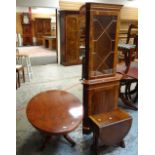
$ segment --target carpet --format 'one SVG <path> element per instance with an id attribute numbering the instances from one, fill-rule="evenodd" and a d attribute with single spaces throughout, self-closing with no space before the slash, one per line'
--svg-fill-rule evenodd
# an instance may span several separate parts
<path id="1" fill-rule="evenodd" d="M 89 149 L 92 143 L 92 134 L 88 135 L 82 135 L 82 124 L 74 131 L 69 134 L 77 143 L 75 147 L 71 147 L 69 143 L 62 137 L 54 136 L 47 145 L 43 151 L 40 151 L 39 147 L 41 146 L 43 137 L 28 121 L 26 115 L 26 107 L 28 102 L 32 97 L 40 92 L 53 89 L 59 89 L 67 91 L 71 93 L 80 99 L 82 104 L 82 93 L 83 89 L 80 81 L 81 77 L 81 69 L 82 69 L 81 65 L 69 66 L 65 67 L 60 65 L 54 64 L 49 64 L 51 65 L 33 66 L 33 78 L 30 82 L 22 83 L 21 88 L 17 89 L 16 96 L 17 101 L 16 102 L 16 138 L 17 140 L 16 145 L 17 155 L 91 155 L 95 154 Z M 137 155 L 137 148 L 138 126 L 138 113 L 139 112 L 127 109 L 119 100 L 119 107 L 126 111 L 133 117 L 133 121 L 131 129 L 125 139 L 126 148 L 114 147 L 110 147 L 104 151 L 102 151 L 100 155 Z"/>
<path id="2" fill-rule="evenodd" d="M 19 54 L 25 54 L 29 56 L 31 61 L 32 66 L 39 65 L 43 65 L 55 63 L 57 62 L 57 55 L 55 50 L 50 50 L 46 48 L 45 48 L 42 46 L 30 46 L 28 47 L 21 47 L 17 48 L 19 49 Z"/>

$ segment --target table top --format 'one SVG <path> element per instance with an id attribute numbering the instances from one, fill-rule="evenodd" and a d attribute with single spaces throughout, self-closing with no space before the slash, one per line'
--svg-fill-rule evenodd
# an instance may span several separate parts
<path id="1" fill-rule="evenodd" d="M 27 107 L 27 111 L 26 111 L 29 122 L 36 128 L 41 131 L 48 133 L 55 134 L 65 134 L 72 131 L 76 128 L 77 128 L 80 123 L 82 119 L 83 113 L 83 107 L 78 98 L 71 94 L 67 92 L 60 90 L 52 90 L 48 91 L 42 92 L 33 97 L 29 102 Z"/>
<path id="2" fill-rule="evenodd" d="M 122 120 L 132 119 L 131 118 L 131 116 L 127 113 L 126 112 L 121 110 L 119 108 L 114 110 L 110 112 L 108 112 L 102 113 L 89 116 L 89 117 L 94 123 L 98 125 L 98 127 L 103 127 L 101 128 L 108 126 L 109 126 L 116 123 L 117 121 L 117 123 L 122 122 Z"/>
<path id="3" fill-rule="evenodd" d="M 56 39 L 56 36 L 44 36 L 45 39 Z"/>
<path id="4" fill-rule="evenodd" d="M 130 44 L 120 43 L 119 45 L 118 43 L 118 48 L 121 49 L 129 49 L 130 50 L 131 49 L 135 49 L 136 45 Z"/>

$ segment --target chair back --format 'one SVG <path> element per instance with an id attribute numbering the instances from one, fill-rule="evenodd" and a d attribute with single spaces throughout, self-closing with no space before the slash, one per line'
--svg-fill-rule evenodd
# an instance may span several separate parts
<path id="1" fill-rule="evenodd" d="M 131 44 L 129 43 L 136 45 L 135 50 L 135 58 L 138 58 L 138 26 L 133 24 L 130 24 L 128 31 L 127 36 L 126 44 Z"/>
<path id="2" fill-rule="evenodd" d="M 132 41 L 133 45 L 135 41 L 134 41 L 137 36 L 138 38 L 138 26 L 133 24 L 130 24 L 129 27 L 128 31 L 127 36 L 126 44 L 129 44 L 132 38 L 133 42 Z"/>

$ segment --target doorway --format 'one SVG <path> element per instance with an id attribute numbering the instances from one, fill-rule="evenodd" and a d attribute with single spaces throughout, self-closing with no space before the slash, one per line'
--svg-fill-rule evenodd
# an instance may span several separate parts
<path id="1" fill-rule="evenodd" d="M 16 9 L 16 36 L 16 45 L 19 50 L 20 54 L 26 54 L 30 55 L 32 63 L 32 65 L 42 65 L 52 63 L 56 63 L 58 62 L 57 41 L 57 9 L 55 8 L 35 7 L 21 7 L 17 6 Z"/>

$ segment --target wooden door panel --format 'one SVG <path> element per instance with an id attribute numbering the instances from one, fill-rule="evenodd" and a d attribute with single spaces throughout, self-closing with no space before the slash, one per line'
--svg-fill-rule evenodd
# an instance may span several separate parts
<path id="1" fill-rule="evenodd" d="M 51 20 L 50 19 L 47 19 L 43 20 L 43 27 L 44 29 L 43 30 L 45 35 L 50 35 L 51 33 Z"/>
<path id="2" fill-rule="evenodd" d="M 66 18 L 66 49 L 67 53 L 66 58 L 68 62 L 73 63 L 77 63 L 79 59 L 79 45 L 78 47 L 79 41 L 79 35 L 78 31 L 79 33 L 78 24 L 78 16 L 74 15 L 68 15 Z"/>
<path id="3" fill-rule="evenodd" d="M 41 20 L 37 19 L 35 25 L 36 23 L 36 34 L 38 35 L 43 33 L 43 24 Z"/>

